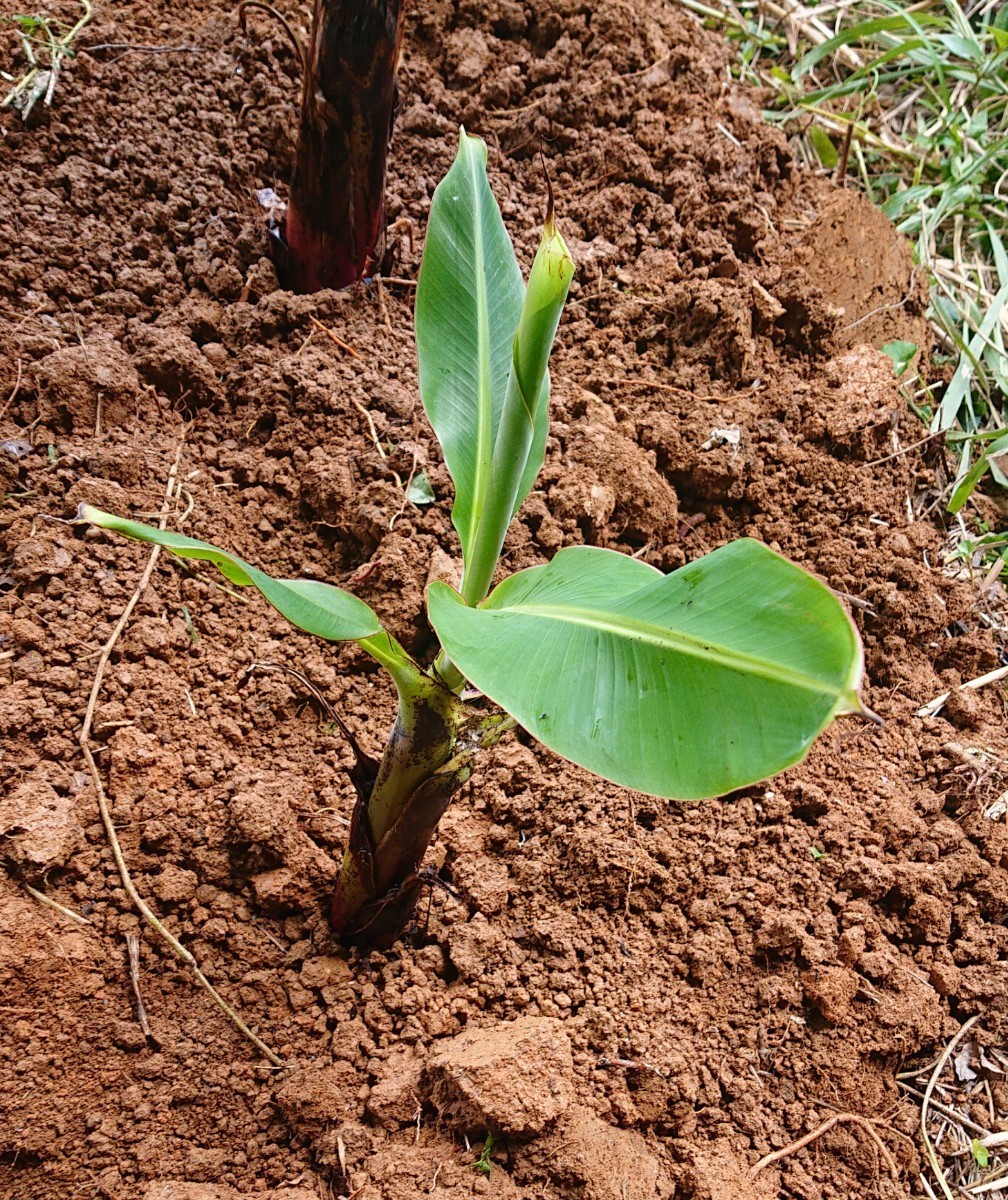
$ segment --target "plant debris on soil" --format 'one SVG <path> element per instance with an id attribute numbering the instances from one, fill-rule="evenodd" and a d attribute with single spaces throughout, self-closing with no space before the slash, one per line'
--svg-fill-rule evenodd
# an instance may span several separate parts
<path id="1" fill-rule="evenodd" d="M 1008 1109 L 1001 1048 L 1008 1024 L 1008 758 L 1004 681 L 960 689 L 1007 662 L 1002 585 L 944 571 L 944 535 L 928 515 L 937 441 L 922 443 L 881 345 L 898 338 L 924 344 L 926 296 L 907 245 L 862 197 L 800 171 L 750 93 L 723 80 L 730 50 L 686 13 L 630 0 L 535 10 L 510 0 L 416 6 L 408 21 L 387 195 L 395 280 L 301 298 L 277 288 L 256 193 L 290 177 L 298 61 L 283 34 L 208 0 L 178 10 L 130 0 L 97 7 L 50 107 L 1 115 L 0 323 L 3 738 L 0 857 L 0 1196 L 208 1200 L 497 1196 L 597 1200 L 898 1197 L 922 1194 L 921 1098 L 940 1055 L 971 1017 L 975 1097 L 948 1064 L 932 1092 L 926 1121 L 937 1155 L 962 1153 L 962 1138 L 938 1138 L 939 1105 L 996 1134 Z M 393 717 L 391 691 L 363 653 L 294 634 L 264 604 L 164 555 L 112 655 L 93 720 L 93 748 L 133 883 L 284 1067 L 274 1067 L 241 1037 L 137 916 L 124 891 L 77 742 L 100 651 L 138 583 L 148 551 L 60 523 L 83 501 L 130 516 L 157 516 L 178 456 L 172 527 L 215 539 L 274 573 L 329 579 L 358 593 L 414 655 L 432 646 L 421 603 L 428 574 L 457 571 L 449 479 L 417 397 L 411 297 L 432 189 L 453 157 L 459 123 L 489 140 L 492 183 L 527 269 L 544 209 L 541 148 L 579 271 L 553 363 L 553 422 L 545 469 L 504 546 L 509 570 L 544 562 L 563 544 L 609 545 L 669 570 L 742 534 L 759 538 L 819 575 L 848 599 L 866 645 L 867 701 L 886 725 L 840 722 L 799 768 L 719 802 L 671 805 L 603 783 L 515 734 L 489 753 L 448 812 L 427 863 L 439 876 L 415 933 L 388 952 L 347 956 L 324 915 L 353 800 L 350 749 L 313 692 L 318 689 L 370 752 Z M 434 501 L 407 494 L 422 475 Z M 947 691 L 936 716 L 917 712 Z"/>

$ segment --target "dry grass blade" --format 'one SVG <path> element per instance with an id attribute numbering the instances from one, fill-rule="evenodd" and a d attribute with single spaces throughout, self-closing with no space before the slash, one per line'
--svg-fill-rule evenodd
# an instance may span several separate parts
<path id="1" fill-rule="evenodd" d="M 79 743 L 92 780 L 101 816 L 123 886 L 130 899 L 143 918 L 180 961 L 184 963 L 195 979 L 238 1031 L 248 1040 L 275 1066 L 282 1066 L 284 1061 L 260 1039 L 216 990 L 200 969 L 193 955 L 166 928 L 137 891 L 125 860 L 112 817 L 99 771 L 89 743 L 97 700 L 112 651 L 149 582 L 160 553 L 160 547 L 154 545 L 136 588 L 100 654 L 79 739 Z M 181 443 L 170 471 L 159 521 L 160 529 L 166 525 L 175 489 L 182 448 Z"/>

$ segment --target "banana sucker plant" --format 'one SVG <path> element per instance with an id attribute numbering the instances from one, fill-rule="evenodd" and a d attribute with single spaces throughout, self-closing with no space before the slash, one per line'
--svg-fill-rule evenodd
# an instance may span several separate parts
<path id="1" fill-rule="evenodd" d="M 645 562 L 591 545 L 562 548 L 548 564 L 521 570 L 492 587 L 506 533 L 543 464 L 548 426 L 548 359 L 575 267 L 550 208 L 526 287 L 486 175 L 486 144 L 462 131 L 456 159 L 433 197 L 416 298 L 416 337 L 422 400 L 455 485 L 452 520 L 461 543 L 463 567 L 460 589 L 432 581 L 427 592 L 428 617 L 440 645 L 429 667 L 413 660 L 362 600 L 331 584 L 303 579 L 278 580 L 213 545 L 81 506 L 77 519 L 216 565 L 232 584 L 254 587 L 295 626 L 330 641 L 355 641 L 386 669 L 398 692 L 398 715 L 380 761 L 359 753 L 352 777 L 358 794 L 332 908 L 333 925 L 348 943 L 387 945 L 407 926 L 425 882 L 422 859 L 453 793 L 471 776 L 476 757 L 518 723 L 555 752 L 618 784 L 662 797 L 689 800 L 718 796 L 771 776 L 801 759 L 820 732 L 839 714 L 861 713 L 862 650 L 855 628 L 839 601 L 823 583 L 754 540 L 742 539 L 666 575 Z M 483 697 L 503 711 L 488 713 Z"/>
<path id="2" fill-rule="evenodd" d="M 396 71 L 401 48 L 406 0 L 315 0 L 308 46 L 300 49 L 303 73 L 298 137 L 286 217 L 273 253 L 284 282 L 294 291 L 313 292 L 325 287 L 343 288 L 357 281 L 372 269 L 384 231 L 386 158 L 396 100 Z"/>

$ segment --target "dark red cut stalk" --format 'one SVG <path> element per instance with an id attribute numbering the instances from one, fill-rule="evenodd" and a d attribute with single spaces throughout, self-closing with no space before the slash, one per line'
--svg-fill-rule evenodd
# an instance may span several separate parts
<path id="1" fill-rule="evenodd" d="M 283 283 L 297 292 L 347 287 L 371 271 L 384 229 L 384 194 L 386 159 L 396 100 L 396 73 L 402 37 L 405 0 L 315 0 L 310 43 L 307 51 L 297 149 L 284 231 L 284 245 L 278 246 L 277 263 Z"/>

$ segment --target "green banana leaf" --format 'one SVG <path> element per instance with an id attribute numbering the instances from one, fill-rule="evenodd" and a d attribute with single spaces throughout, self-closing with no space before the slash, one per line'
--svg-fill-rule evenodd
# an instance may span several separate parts
<path id="1" fill-rule="evenodd" d="M 825 585 L 757 542 L 744 538 L 668 575 L 624 555 L 598 548 L 576 547 L 560 551 L 549 565 L 523 571 L 502 582 L 479 608 L 469 608 L 448 585 L 433 582 L 427 595 L 430 619 L 448 655 L 470 681 L 552 750 L 606 778 L 646 793 L 685 800 L 717 796 L 768 777 L 801 760 L 818 734 L 839 714 L 865 712 L 858 695 L 862 674 L 862 652 L 857 632 L 840 603 Z"/>
<path id="2" fill-rule="evenodd" d="M 176 533 L 115 516 L 82 503 L 76 519 L 141 541 L 162 546 L 182 558 L 207 561 L 215 565 L 229 581 L 239 586 L 254 586 L 275 609 L 300 629 L 330 641 L 370 639 L 384 632 L 375 614 L 365 602 L 333 585 L 318 581 L 302 579 L 277 580 L 240 559 L 204 542 Z"/>
<path id="3" fill-rule="evenodd" d="M 492 457 L 506 391 L 514 340 L 525 292 L 521 272 L 486 174 L 487 152 L 485 142 L 462 131 L 456 160 L 434 193 L 417 287 L 415 321 L 421 397 L 428 417 L 442 448 L 456 491 L 451 518 L 461 540 L 465 564 L 471 564 L 479 522 L 489 499 Z M 527 495 L 543 463 L 548 426 L 548 375 L 537 411 L 534 436 L 520 484 L 515 512 Z"/>

